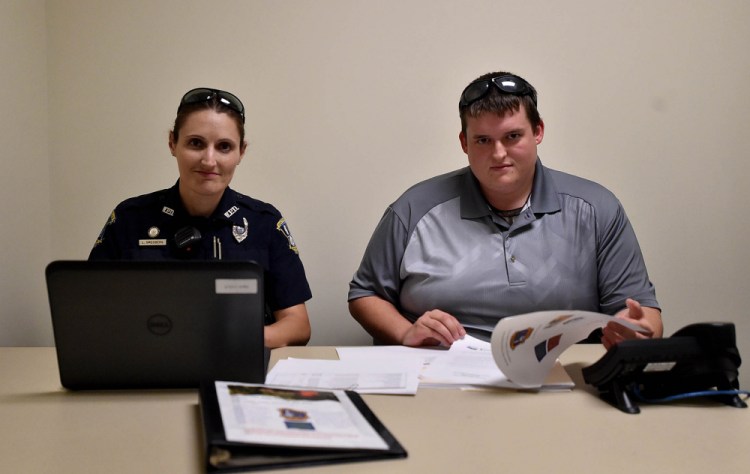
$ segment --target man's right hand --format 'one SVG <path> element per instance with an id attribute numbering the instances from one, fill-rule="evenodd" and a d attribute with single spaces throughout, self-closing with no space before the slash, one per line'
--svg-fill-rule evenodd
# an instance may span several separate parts
<path id="1" fill-rule="evenodd" d="M 413 323 L 411 327 L 405 333 L 401 342 L 403 345 L 412 347 L 442 345 L 440 346 L 450 347 L 452 343 L 464 337 L 467 332 L 455 317 L 445 312 L 438 310 L 432 310 L 425 313 Z"/>

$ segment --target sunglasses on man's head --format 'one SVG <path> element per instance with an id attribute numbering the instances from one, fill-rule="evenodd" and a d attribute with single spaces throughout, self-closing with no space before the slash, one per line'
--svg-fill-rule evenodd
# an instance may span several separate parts
<path id="1" fill-rule="evenodd" d="M 228 92 L 209 88 L 197 88 L 189 91 L 181 98 L 180 106 L 211 101 L 215 96 L 223 104 L 239 114 L 243 123 L 245 122 L 244 106 L 238 97 Z"/>
<path id="2" fill-rule="evenodd" d="M 518 76 L 512 75 L 501 75 L 492 78 L 471 83 L 464 90 L 461 95 L 459 105 L 462 108 L 470 105 L 485 96 L 493 85 L 502 91 L 506 93 L 518 96 L 530 96 L 535 106 L 537 105 L 537 100 L 535 91 L 530 84 Z"/>

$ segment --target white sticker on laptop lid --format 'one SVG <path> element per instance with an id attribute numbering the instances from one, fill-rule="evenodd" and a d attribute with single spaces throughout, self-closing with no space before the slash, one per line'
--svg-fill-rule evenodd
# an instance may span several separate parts
<path id="1" fill-rule="evenodd" d="M 258 294 L 258 279 L 216 279 L 215 284 L 216 294 Z"/>

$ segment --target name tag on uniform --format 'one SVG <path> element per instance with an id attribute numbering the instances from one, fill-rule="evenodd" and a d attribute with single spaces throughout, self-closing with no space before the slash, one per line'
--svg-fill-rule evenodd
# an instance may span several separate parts
<path id="1" fill-rule="evenodd" d="M 167 244 L 167 240 L 165 239 L 140 239 L 138 242 L 140 247 L 149 246 L 166 246 Z"/>

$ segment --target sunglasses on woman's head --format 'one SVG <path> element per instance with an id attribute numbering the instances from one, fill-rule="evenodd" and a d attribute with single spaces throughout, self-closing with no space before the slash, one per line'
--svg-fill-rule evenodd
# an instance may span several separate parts
<path id="1" fill-rule="evenodd" d="M 244 106 L 238 97 L 228 92 L 220 90 L 208 88 L 197 88 L 189 91 L 182 97 L 180 104 L 180 108 L 184 105 L 206 102 L 212 101 L 215 97 L 223 104 L 239 114 L 243 123 L 245 122 Z"/>

